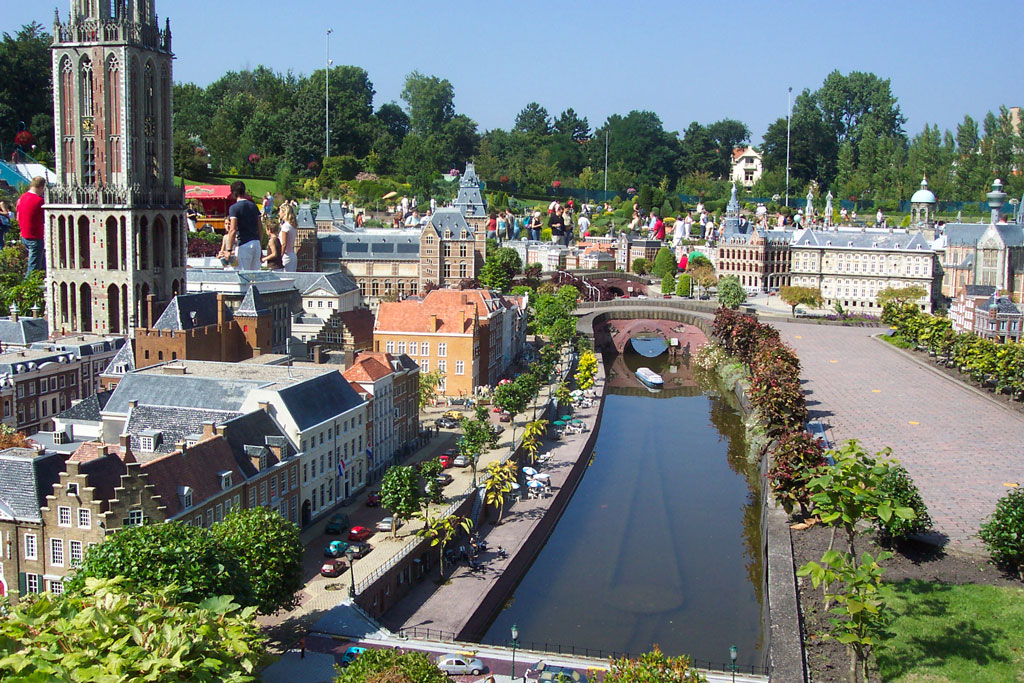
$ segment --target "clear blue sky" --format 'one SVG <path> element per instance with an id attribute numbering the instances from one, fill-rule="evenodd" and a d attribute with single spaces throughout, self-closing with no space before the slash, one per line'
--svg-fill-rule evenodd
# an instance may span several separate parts
<path id="1" fill-rule="evenodd" d="M 330 50 L 334 63 L 365 67 L 376 90 L 375 105 L 399 99 L 405 75 L 414 70 L 448 79 L 454 85 L 456 110 L 473 118 L 482 130 L 511 127 L 517 111 L 536 99 L 554 115 L 571 106 L 595 127 L 611 114 L 649 108 L 659 114 L 666 129 L 682 131 L 692 120 L 708 123 L 728 116 L 746 122 L 757 143 L 770 123 L 787 112 L 787 87 L 816 90 L 830 71 L 868 71 L 890 80 L 913 136 L 928 122 L 953 130 L 966 113 L 978 119 L 1001 105 L 1024 105 L 1023 14 L 1020 2 L 968 2 L 903 0 L 846 2 L 815 1 L 651 2 L 436 1 L 350 2 L 315 0 L 225 2 L 221 0 L 155 0 L 160 21 L 170 18 L 176 56 L 174 79 L 206 85 L 226 72 L 263 64 L 276 70 L 308 73 L 325 65 L 325 29 L 333 27 Z M 66 21 L 69 2 L 8 2 L 0 16 L 0 30 L 10 32 L 35 19 L 49 28 L 56 5 Z"/>

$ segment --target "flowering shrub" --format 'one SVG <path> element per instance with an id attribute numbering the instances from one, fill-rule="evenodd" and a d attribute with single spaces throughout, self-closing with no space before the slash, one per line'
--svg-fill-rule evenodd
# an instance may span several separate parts
<path id="1" fill-rule="evenodd" d="M 16 133 L 14 140 L 16 145 L 27 147 L 33 145 L 35 141 L 34 137 L 28 130 L 23 130 Z"/>
<path id="2" fill-rule="evenodd" d="M 498 181 L 504 184 L 505 184 L 509 182 L 509 176 L 507 175 L 501 175 Z"/>
<path id="3" fill-rule="evenodd" d="M 802 512 L 806 512 L 811 494 L 807 487 L 808 482 L 815 476 L 816 469 L 826 463 L 823 447 L 821 441 L 803 429 L 787 432 L 780 437 L 774 450 L 772 466 L 767 475 L 768 480 L 776 499 L 789 514 L 798 504 Z"/>
<path id="4" fill-rule="evenodd" d="M 557 180 L 556 180 L 552 182 L 552 187 L 557 189 L 558 188 L 561 186 L 561 181 Z"/>
<path id="5" fill-rule="evenodd" d="M 187 257 L 209 257 L 216 256 L 219 251 L 218 245 L 199 237 L 193 237 L 188 239 L 187 250 Z"/>
<path id="6" fill-rule="evenodd" d="M 709 343 L 702 346 L 693 356 L 692 363 L 697 368 L 708 371 L 713 370 L 727 359 L 727 355 L 722 346 L 716 343 Z"/>

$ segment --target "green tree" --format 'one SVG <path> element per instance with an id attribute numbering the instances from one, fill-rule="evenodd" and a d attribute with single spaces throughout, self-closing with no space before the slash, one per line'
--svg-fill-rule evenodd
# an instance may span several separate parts
<path id="1" fill-rule="evenodd" d="M 655 112 L 633 110 L 624 117 L 617 114 L 610 115 L 603 126 L 594 132 L 592 144 L 589 153 L 588 164 L 596 168 L 604 166 L 604 136 L 609 133 L 609 158 L 617 160 L 614 169 L 609 171 L 609 187 L 624 193 L 631 182 L 655 186 L 666 175 L 674 182 L 678 176 L 679 141 L 677 136 L 665 131 L 660 117 Z"/>
<path id="2" fill-rule="evenodd" d="M 797 305 L 803 305 L 814 308 L 819 308 L 823 302 L 820 291 L 816 288 L 800 286 L 785 286 L 780 289 L 779 297 L 786 303 L 791 306 L 792 312 L 794 318 Z"/>
<path id="3" fill-rule="evenodd" d="M 498 519 L 496 523 L 500 524 L 506 497 L 513 489 L 512 484 L 516 478 L 516 464 L 514 460 L 509 460 L 505 462 L 493 461 L 487 465 L 486 471 L 489 477 L 484 481 L 485 489 L 485 503 L 498 509 Z"/>
<path id="4" fill-rule="evenodd" d="M 604 678 L 605 683 L 706 683 L 706 677 L 693 667 L 690 659 L 687 655 L 667 656 L 655 645 L 653 650 L 635 659 L 623 658 L 612 660 L 609 671 Z"/>
<path id="5" fill-rule="evenodd" d="M 887 287 L 879 291 L 876 297 L 876 303 L 880 308 L 884 308 L 889 302 L 893 302 L 899 306 L 908 303 L 912 303 L 928 295 L 927 291 L 923 286 L 917 285 L 911 285 L 903 287 Z"/>
<path id="6" fill-rule="evenodd" d="M 247 509 L 235 509 L 221 522 L 212 526 L 212 532 L 224 551 L 238 560 L 242 570 L 247 574 L 252 593 L 252 600 L 261 614 L 269 614 L 296 606 L 298 594 L 304 584 L 302 572 L 303 548 L 296 525 L 282 517 L 277 510 L 261 507 Z"/>
<path id="7" fill-rule="evenodd" d="M 819 474 L 808 483 L 807 488 L 812 492 L 811 499 L 822 522 L 833 525 L 833 531 L 829 546 L 832 550 L 835 529 L 840 526 L 846 531 L 850 554 L 854 554 L 855 525 L 861 521 L 873 521 L 877 519 L 887 523 L 894 515 L 907 520 L 915 519 L 916 514 L 912 508 L 900 505 L 892 499 L 882 487 L 882 483 L 890 468 L 898 464 L 889 458 L 892 449 L 885 448 L 874 456 L 869 455 L 857 440 L 848 440 L 841 447 L 826 452 L 832 463 L 820 469 Z"/>
<path id="8" fill-rule="evenodd" d="M 633 262 L 630 270 L 638 275 L 643 275 L 647 274 L 648 270 L 648 262 L 646 258 L 642 257 L 637 257 Z"/>
<path id="9" fill-rule="evenodd" d="M 547 110 L 542 106 L 536 102 L 530 102 L 516 115 L 513 130 L 529 135 L 542 137 L 551 135 L 552 131 L 552 122 Z"/>
<path id="10" fill-rule="evenodd" d="M 53 131 L 53 103 L 50 48 L 52 39 L 41 24 L 34 22 L 22 26 L 14 36 L 5 32 L 0 43 L 0 137 L 5 149 L 14 139 L 20 123 L 24 123 L 35 139 L 38 151 L 53 151 L 52 135 Z M 22 150 L 34 156 L 39 153 L 29 147 Z"/>
<path id="11" fill-rule="evenodd" d="M 468 535 L 472 528 L 472 521 L 467 517 L 461 517 L 456 515 L 438 516 L 431 516 L 428 510 L 421 510 L 414 515 L 423 521 L 423 527 L 416 532 L 418 536 L 429 539 L 431 546 L 439 546 L 440 568 L 440 581 L 444 581 L 444 550 L 461 528 Z"/>
<path id="12" fill-rule="evenodd" d="M 737 276 L 727 276 L 720 279 L 718 283 L 718 300 L 722 305 L 734 310 L 746 301 L 746 293 Z"/>
<path id="13" fill-rule="evenodd" d="M 443 133 L 445 125 L 455 117 L 453 85 L 446 79 L 442 79 L 435 76 L 425 76 L 416 70 L 407 75 L 401 97 L 408 107 L 410 131 L 422 136 L 439 135 Z"/>
<path id="14" fill-rule="evenodd" d="M 580 118 L 571 107 L 562 112 L 555 120 L 553 126 L 554 132 L 561 135 L 566 136 L 576 143 L 583 143 L 590 139 L 590 128 L 589 123 L 586 117 Z"/>
<path id="15" fill-rule="evenodd" d="M 692 277 L 692 281 L 697 284 L 699 288 L 705 292 L 711 287 L 715 285 L 718 280 L 710 263 L 706 262 L 694 264 L 692 259 L 687 268 Z"/>
<path id="16" fill-rule="evenodd" d="M 858 565 L 852 554 L 842 554 L 830 549 L 823 555 L 821 563 L 810 562 L 798 569 L 797 576 L 810 576 L 814 587 L 825 584 L 826 590 L 830 584 L 839 583 L 843 589 L 831 595 L 836 600 L 836 607 L 828 610 L 836 616 L 829 618 L 830 628 L 825 636 L 846 645 L 850 655 L 849 682 L 856 683 L 860 680 L 868 681 L 868 659 L 871 649 L 886 633 L 886 629 L 892 618 L 886 607 L 892 596 L 892 589 L 882 581 L 883 569 L 879 563 L 892 556 L 884 551 L 876 558 L 864 552 Z"/>
<path id="17" fill-rule="evenodd" d="M 386 472 L 381 484 L 380 494 L 381 506 L 392 512 L 396 522 L 392 526 L 392 537 L 397 536 L 397 529 L 401 520 L 407 521 L 421 509 L 421 497 L 417 473 L 411 466 L 391 466 Z"/>
<path id="18" fill-rule="evenodd" d="M 488 253 L 480 277 L 481 284 L 489 288 L 507 292 L 514 277 L 522 271 L 522 263 L 517 250 L 507 247 L 501 247 Z"/>
<path id="19" fill-rule="evenodd" d="M 687 273 L 681 273 L 677 279 L 676 290 L 676 295 L 682 297 L 689 297 L 691 294 L 691 276 Z"/>
<path id="20" fill-rule="evenodd" d="M 173 522 L 129 527 L 119 530 L 88 550 L 81 565 L 66 586 L 70 592 L 81 590 L 89 578 L 112 578 L 124 575 L 126 583 L 136 590 L 152 589 L 160 591 L 171 586 L 175 587 L 164 594 L 169 598 L 181 602 L 200 602 L 214 596 L 231 595 L 240 605 L 256 605 L 248 575 L 237 557 L 225 549 L 208 529 Z"/>
<path id="21" fill-rule="evenodd" d="M 436 398 L 438 389 L 445 379 L 445 374 L 438 369 L 428 372 L 420 372 L 419 379 L 419 408 L 422 410 L 431 405 Z"/>
<path id="22" fill-rule="evenodd" d="M 812 179 L 829 186 L 836 177 L 836 161 L 839 144 L 834 133 L 825 122 L 823 114 L 809 90 L 805 90 L 795 98 L 789 131 L 787 136 L 787 118 L 781 117 L 769 126 L 764 136 L 762 149 L 765 171 L 781 168 L 785 172 L 788 146 L 790 152 L 791 184 L 800 188 Z"/>
<path id="23" fill-rule="evenodd" d="M 407 652 L 386 648 L 369 648 L 346 667 L 338 669 L 338 674 L 334 681 L 340 683 L 448 683 L 449 679 L 425 653 L 413 651 Z"/>
<path id="24" fill-rule="evenodd" d="M 708 131 L 717 144 L 718 162 L 715 172 L 717 177 L 729 177 L 731 170 L 733 150 L 743 146 L 750 140 L 750 131 L 744 123 L 733 119 L 723 119 L 708 126 Z"/>
<path id="25" fill-rule="evenodd" d="M 486 407 L 478 405 L 476 415 L 471 419 L 464 419 L 459 422 L 463 433 L 458 442 L 458 447 L 460 454 L 465 456 L 469 461 L 472 469 L 473 487 L 477 486 L 477 473 L 479 458 L 494 438 L 487 416 Z"/>
<path id="26" fill-rule="evenodd" d="M 438 504 L 443 502 L 443 486 L 438 477 L 443 472 L 443 466 L 439 459 L 430 459 L 420 463 L 419 473 L 427 483 L 427 498 L 421 502 L 425 509 L 429 503 Z"/>
<path id="27" fill-rule="evenodd" d="M 241 683 L 258 680 L 256 669 L 264 650 L 265 641 L 255 620 L 255 607 L 242 608 L 228 596 L 212 596 L 199 603 L 181 602 L 180 587 L 140 588 L 122 577 L 100 579 L 89 576 L 73 594 L 30 596 L 11 607 L 0 622 L 0 640 L 4 655 L 0 660 L 0 678 L 6 681 L 181 681 Z"/>
<path id="28" fill-rule="evenodd" d="M 675 291 L 676 285 L 676 278 L 675 274 L 669 274 L 661 278 L 661 290 L 662 294 L 669 295 Z"/>
<path id="29" fill-rule="evenodd" d="M 694 121 L 689 125 L 679 146 L 680 152 L 678 163 L 679 177 L 694 172 L 711 174 L 715 176 L 723 175 L 720 151 L 716 142 L 709 129 Z M 731 160 L 731 149 L 728 153 Z"/>
<path id="30" fill-rule="evenodd" d="M 522 447 L 529 456 L 532 464 L 535 460 L 540 447 L 540 441 L 546 433 L 548 421 L 543 419 L 530 422 L 525 425 L 524 433 L 522 443 Z"/>
<path id="31" fill-rule="evenodd" d="M 501 384 L 495 388 L 493 398 L 494 405 L 511 415 L 510 425 L 512 432 L 512 440 L 511 447 L 515 449 L 515 434 L 516 424 L 515 417 L 526 409 L 531 397 L 529 389 L 524 382 L 515 381 Z"/>
<path id="32" fill-rule="evenodd" d="M 650 185 L 644 184 L 640 188 L 636 198 L 636 203 L 641 211 L 649 213 L 653 206 L 653 191 Z"/>
<path id="33" fill-rule="evenodd" d="M 663 278 L 669 275 L 674 275 L 677 270 L 677 265 L 672 252 L 668 247 L 661 247 L 655 257 L 654 263 L 651 269 L 651 274 L 656 277 Z"/>

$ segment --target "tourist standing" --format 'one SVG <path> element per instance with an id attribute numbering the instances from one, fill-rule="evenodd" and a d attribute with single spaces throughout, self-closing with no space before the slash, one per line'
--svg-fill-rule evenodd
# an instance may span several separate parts
<path id="1" fill-rule="evenodd" d="M 262 214 L 265 219 L 269 219 L 271 216 L 274 209 L 274 200 L 272 194 L 268 191 L 263 200 L 262 205 Z"/>
<path id="2" fill-rule="evenodd" d="M 9 206 L 6 201 L 0 200 L 0 249 L 6 244 L 6 237 L 11 225 L 11 218 L 10 220 L 11 211 Z"/>
<path id="3" fill-rule="evenodd" d="M 497 213 L 492 211 L 489 216 L 486 226 L 486 239 L 497 240 Z"/>
<path id="4" fill-rule="evenodd" d="M 655 212 L 652 211 L 652 223 L 651 238 L 660 241 L 664 241 L 666 233 L 663 219 Z"/>
<path id="5" fill-rule="evenodd" d="M 297 261 L 295 252 L 296 232 L 296 226 L 297 222 L 294 208 L 286 202 L 281 208 L 279 212 L 280 232 L 279 238 L 281 243 L 282 257 L 282 264 L 284 272 L 296 272 L 297 268 Z"/>
<path id="6" fill-rule="evenodd" d="M 46 179 L 40 176 L 36 176 L 31 181 L 28 190 L 19 198 L 16 208 L 20 231 L 21 240 L 28 252 L 28 258 L 25 276 L 26 278 L 34 271 L 44 269 L 44 215 L 43 208 Z"/>
<path id="7" fill-rule="evenodd" d="M 575 241 L 575 228 L 573 216 L 571 209 L 567 208 L 563 212 L 563 238 L 562 242 L 563 246 L 568 246 Z"/>
<path id="8" fill-rule="evenodd" d="M 673 228 L 673 237 L 672 242 L 674 250 L 679 247 L 682 241 L 684 235 L 687 230 L 687 226 L 682 215 L 681 214 L 676 216 Z"/>
<path id="9" fill-rule="evenodd" d="M 235 250 L 239 270 L 259 270 L 261 254 L 260 233 L 260 214 L 259 210 L 246 194 L 246 187 L 243 181 L 236 181 L 231 184 L 231 193 L 236 202 L 228 208 L 229 224 L 226 245 L 226 251 Z"/>
<path id="10" fill-rule="evenodd" d="M 551 240 L 553 244 L 558 244 L 560 241 L 562 236 L 564 225 L 564 221 L 562 215 L 562 210 L 559 206 L 549 217 L 548 222 L 548 226 L 551 230 Z"/>
<path id="11" fill-rule="evenodd" d="M 282 248 L 279 236 L 280 230 L 280 226 L 273 223 L 269 223 L 267 229 L 270 234 L 268 241 L 268 251 L 266 255 L 262 257 L 261 262 L 274 271 L 279 271 L 283 270 L 282 255 Z"/>
<path id="12" fill-rule="evenodd" d="M 589 237 L 589 233 L 590 221 L 586 213 L 582 213 L 580 217 L 578 223 L 580 235 L 581 237 L 585 238 Z"/>

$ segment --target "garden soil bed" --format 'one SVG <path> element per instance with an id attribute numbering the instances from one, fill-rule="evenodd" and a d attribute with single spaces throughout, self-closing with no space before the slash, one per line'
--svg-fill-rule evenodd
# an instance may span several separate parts
<path id="1" fill-rule="evenodd" d="M 873 535 L 864 533 L 857 536 L 856 553 L 868 552 L 875 556 L 884 549 L 893 553 L 893 557 L 883 563 L 885 581 L 894 582 L 911 579 L 952 584 L 980 584 L 1020 588 L 1021 583 L 1013 576 L 1003 572 L 985 560 L 946 552 L 935 546 L 917 543 L 909 543 L 889 549 L 879 547 Z M 850 657 L 844 645 L 820 637 L 828 624 L 821 590 L 813 588 L 809 578 L 797 578 L 804 641 L 810 680 L 814 683 L 846 683 Z M 791 531 L 795 569 L 810 561 L 819 561 L 829 544 L 830 528 L 816 524 L 808 529 Z M 841 550 L 845 549 L 846 537 L 840 530 L 836 537 L 836 548 Z M 871 681 L 881 681 L 873 671 Z"/>

